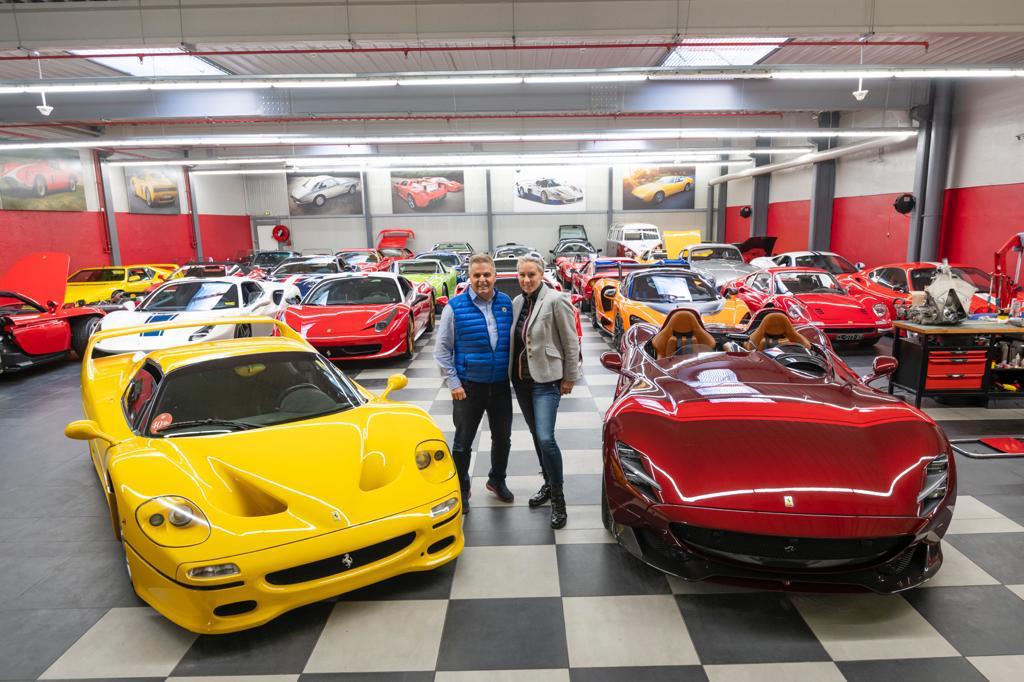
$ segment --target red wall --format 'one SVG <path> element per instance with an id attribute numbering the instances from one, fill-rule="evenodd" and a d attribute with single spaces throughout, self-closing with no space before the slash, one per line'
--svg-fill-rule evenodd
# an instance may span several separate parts
<path id="1" fill-rule="evenodd" d="M 212 258 L 216 260 L 222 260 L 236 256 L 239 251 L 253 248 L 250 218 L 246 216 L 207 215 L 201 214 L 199 219 L 203 253 L 204 258 Z"/>
<path id="2" fill-rule="evenodd" d="M 862 261 L 869 267 L 890 263 L 906 261 L 910 215 L 899 215 L 891 205 L 900 193 L 864 196 L 836 198 L 833 202 L 833 223 L 830 250 L 842 255 L 852 262 Z"/>
<path id="3" fill-rule="evenodd" d="M 994 253 L 1013 234 L 1024 231 L 1024 183 L 948 189 L 946 193 L 940 247 L 940 254 L 951 262 L 977 266 L 987 272 L 992 270 Z M 1016 257 L 1010 257 L 1010 268 L 1016 268 Z"/>
<path id="4" fill-rule="evenodd" d="M 806 250 L 808 241 L 809 218 L 810 204 L 809 200 L 770 203 L 768 208 L 767 223 L 767 235 L 778 237 L 774 247 L 774 253 L 780 253 L 790 251 Z"/>
<path id="5" fill-rule="evenodd" d="M 83 267 L 110 264 L 110 254 L 105 251 L 105 227 L 102 213 L 96 212 L 12 211 L 0 211 L 0 272 L 5 271 L 23 256 L 36 251 L 52 251 L 70 253 L 72 271 Z"/>
<path id="6" fill-rule="evenodd" d="M 743 218 L 739 212 L 742 206 L 731 206 L 726 208 L 726 225 L 724 241 L 728 243 L 738 243 L 743 241 L 750 236 L 750 218 Z"/>
<path id="7" fill-rule="evenodd" d="M 126 213 L 116 213 L 116 220 L 121 260 L 125 264 L 162 263 L 177 263 L 186 262 L 195 258 L 195 250 L 192 244 L 192 227 L 191 218 L 188 214 L 168 215 L 145 215 Z"/>

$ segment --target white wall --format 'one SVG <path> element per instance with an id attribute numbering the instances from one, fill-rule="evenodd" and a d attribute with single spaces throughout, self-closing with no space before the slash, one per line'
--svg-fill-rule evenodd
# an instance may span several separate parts
<path id="1" fill-rule="evenodd" d="M 82 171 L 82 185 L 85 195 L 87 211 L 98 211 L 100 206 L 99 193 L 99 187 L 97 182 L 95 165 L 93 159 L 93 152 L 90 150 L 81 150 L 79 153 Z"/>
<path id="2" fill-rule="evenodd" d="M 753 178 L 742 178 L 737 180 L 729 182 L 728 187 L 727 206 L 746 206 L 751 204 L 752 200 L 753 182 Z"/>
<path id="3" fill-rule="evenodd" d="M 775 172 L 771 174 L 769 189 L 769 203 L 775 203 L 792 201 L 809 200 L 811 195 L 812 173 L 811 165 Z"/>
<path id="4" fill-rule="evenodd" d="M 197 213 L 212 215 L 247 215 L 245 187 L 242 175 L 192 175 Z"/>
<path id="5" fill-rule="evenodd" d="M 953 125 L 948 187 L 970 187 L 986 185 L 998 185 L 1024 182 L 1024 141 L 1017 139 L 1018 135 L 1024 134 L 1024 83 L 1015 78 L 989 81 L 964 82 L 957 87 L 954 97 Z"/>

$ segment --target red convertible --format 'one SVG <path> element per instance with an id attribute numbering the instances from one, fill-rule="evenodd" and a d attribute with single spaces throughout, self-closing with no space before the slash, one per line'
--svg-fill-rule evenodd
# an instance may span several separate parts
<path id="1" fill-rule="evenodd" d="M 436 182 L 431 178 L 422 179 L 402 179 L 393 183 L 393 190 L 396 195 L 407 203 L 410 209 L 422 209 L 446 198 L 448 191 L 447 186 Z"/>
<path id="2" fill-rule="evenodd" d="M 646 563 L 691 581 L 714 577 L 798 587 L 814 584 L 852 585 L 885 594 L 910 589 L 933 577 L 942 564 L 941 539 L 951 523 L 956 492 L 956 466 L 949 442 L 937 424 L 920 411 L 866 384 L 894 372 L 897 360 L 884 355 L 875 359 L 873 375 L 862 380 L 834 353 L 821 331 L 809 326 L 794 327 L 787 316 L 776 311 L 756 315 L 747 329 L 712 334 L 693 311 L 676 309 L 660 328 L 644 323 L 633 326 L 623 337 L 622 352 L 606 351 L 601 364 L 619 373 L 615 397 L 603 421 L 603 522 L 623 547 Z"/>
<path id="3" fill-rule="evenodd" d="M 435 305 L 432 286 L 426 282 L 415 284 L 403 277 L 390 273 L 366 272 L 328 276 L 311 290 L 298 305 L 290 306 L 280 315 L 282 319 L 305 338 L 324 356 L 335 361 L 354 359 L 362 360 L 395 357 L 411 358 L 416 338 L 433 329 L 435 320 Z"/>
<path id="4" fill-rule="evenodd" d="M 9 161 L 0 168 L 0 180 L 8 189 L 34 193 L 37 197 L 43 197 L 53 192 L 62 191 L 74 192 L 81 182 L 80 165 L 67 160 L 57 159 L 48 160 L 27 160 Z"/>
<path id="5" fill-rule="evenodd" d="M 839 281 L 855 296 L 870 296 L 886 305 L 891 316 L 895 318 L 896 300 L 910 306 L 913 292 L 921 292 L 929 285 L 939 264 L 934 262 L 916 262 L 914 263 L 898 263 L 879 266 L 867 271 L 861 271 L 838 276 Z M 969 313 L 997 312 L 995 306 L 991 305 L 988 298 L 991 282 L 991 276 L 980 269 L 972 266 L 954 264 L 950 266 L 951 272 L 968 282 L 977 289 L 970 308 Z"/>
<path id="6" fill-rule="evenodd" d="M 97 328 L 104 311 L 93 307 L 61 307 L 59 303 L 64 301 L 66 283 L 71 257 L 62 253 L 34 253 L 22 258 L 0 278 L 0 374 L 22 370 L 39 364 L 64 359 L 72 349 L 81 357 L 89 337 Z"/>
<path id="7" fill-rule="evenodd" d="M 893 331 L 889 309 L 875 298 L 853 296 L 845 290 L 831 273 L 821 269 L 793 267 L 779 267 L 759 271 L 728 284 L 753 312 L 766 308 L 774 308 L 787 314 L 794 323 L 811 325 L 820 328 L 833 342 L 855 342 L 867 345 L 874 344 L 881 335 Z"/>

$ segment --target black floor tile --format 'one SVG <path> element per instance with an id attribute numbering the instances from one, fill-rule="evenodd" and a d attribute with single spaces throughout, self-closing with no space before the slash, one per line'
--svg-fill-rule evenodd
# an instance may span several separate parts
<path id="1" fill-rule="evenodd" d="M 452 561 L 431 571 L 418 571 L 405 574 L 341 595 L 338 601 L 362 601 L 448 599 L 450 595 L 456 562 Z"/>
<path id="2" fill-rule="evenodd" d="M 1004 584 L 1024 584 L 1024 533 L 988 533 L 986 534 L 954 534 L 946 536 L 945 541 L 950 543 L 989 574 Z"/>
<path id="3" fill-rule="evenodd" d="M 320 602 L 291 611 L 265 625 L 250 630 L 223 635 L 203 635 L 198 638 L 173 671 L 172 676 L 191 676 L 296 674 L 302 672 L 333 608 L 333 602 Z"/>
<path id="4" fill-rule="evenodd" d="M 964 656 L 1012 655 L 1024 653 L 1024 601 L 1003 586 L 977 586 L 970 587 L 923 589 L 913 590 L 903 593 L 904 598 L 921 613 L 932 626 Z"/>
<path id="5" fill-rule="evenodd" d="M 600 504 L 601 494 L 601 482 L 602 476 L 598 474 L 580 474 L 565 476 L 564 485 L 564 494 L 568 505 L 595 505 Z"/>
<path id="6" fill-rule="evenodd" d="M 879 660 L 837 662 L 836 664 L 849 682 L 876 682 L 880 680 L 897 680 L 901 682 L 934 682 L 938 680 L 956 680 L 960 682 L 983 682 L 987 679 L 965 658 L 950 658 Z"/>
<path id="7" fill-rule="evenodd" d="M 644 564 L 616 544 L 563 544 L 556 547 L 561 593 L 563 597 L 609 596 L 633 595 L 668 594 L 670 590 L 665 574 Z"/>
<path id="8" fill-rule="evenodd" d="M 532 450 L 513 450 L 510 454 L 507 470 L 507 476 L 526 476 L 538 474 L 541 470 L 537 456 L 536 451 Z M 485 453 L 485 456 L 476 458 L 473 476 L 488 476 L 490 468 L 490 462 L 489 455 Z"/>
<path id="9" fill-rule="evenodd" d="M 13 607 L 25 609 L 111 607 L 126 607 L 145 606 L 135 594 L 126 571 L 123 552 L 119 545 L 111 543 L 111 552 L 67 557 L 57 566 L 42 574 L 40 581 L 11 602 Z M 92 522 L 109 525 L 109 520 L 96 518 Z"/>
<path id="10" fill-rule="evenodd" d="M 752 594 L 678 595 L 676 599 L 700 659 L 705 664 L 765 663 L 776 662 L 830 661 L 827 653 L 787 596 L 780 593 L 757 593 Z"/>
<path id="11" fill-rule="evenodd" d="M 559 598 L 520 599 L 454 600 L 448 605 L 437 667 L 438 670 L 495 670 L 568 668 L 568 658 L 563 609 Z"/>
<path id="12" fill-rule="evenodd" d="M 434 682 L 434 673 L 430 671 L 416 671 L 414 672 L 387 672 L 365 673 L 327 673 L 305 674 L 299 676 L 299 682 Z"/>
<path id="13" fill-rule="evenodd" d="M 411 401 L 422 402 L 435 400 L 439 389 L 431 388 L 405 388 L 393 394 L 396 401 Z M 378 392 L 383 386 L 376 388 L 369 387 L 357 380 L 357 382 L 373 392 Z"/>
<path id="14" fill-rule="evenodd" d="M 554 532 L 550 527 L 550 513 L 548 508 L 536 509 L 521 506 L 495 507 L 476 506 L 465 516 L 464 531 L 467 546 L 530 545 L 554 544 Z"/>
<path id="15" fill-rule="evenodd" d="M 986 495 L 979 498 L 982 502 L 1017 522 L 1024 525 L 1024 490 L 1020 490 L 1016 494 Z"/>
<path id="16" fill-rule="evenodd" d="M 561 397 L 559 405 L 559 412 L 587 412 L 596 413 L 598 408 L 596 402 L 590 397 L 573 397 L 571 393 L 569 397 Z"/>
<path id="17" fill-rule="evenodd" d="M 952 420 L 936 421 L 950 439 L 986 435 L 990 436 L 997 435 L 1016 435 L 1021 433 L 1022 429 L 1021 420 L 1017 419 L 990 420 L 971 419 L 967 420 Z"/>
<path id="18" fill-rule="evenodd" d="M 708 678 L 701 666 L 653 666 L 651 667 L 574 668 L 570 670 L 570 678 L 571 682 L 651 682 L 707 682 Z"/>
<path id="19" fill-rule="evenodd" d="M 102 617 L 106 609 L 80 609 L 0 610 L 0 680 L 21 680 L 34 679 L 40 675 Z"/>

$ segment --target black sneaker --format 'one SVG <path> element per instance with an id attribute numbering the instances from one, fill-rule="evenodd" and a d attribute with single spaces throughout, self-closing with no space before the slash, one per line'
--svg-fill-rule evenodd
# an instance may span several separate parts
<path id="1" fill-rule="evenodd" d="M 535 495 L 528 500 L 528 506 L 532 508 L 540 507 L 549 501 L 551 496 L 549 484 L 544 483 Z"/>
<path id="2" fill-rule="evenodd" d="M 486 485 L 486 489 L 493 493 L 500 501 L 507 503 L 512 503 L 514 500 L 514 495 L 507 486 L 504 481 L 493 481 L 489 480 Z"/>
<path id="3" fill-rule="evenodd" d="M 471 491 L 467 490 L 462 492 L 462 514 L 468 514 L 470 505 L 469 504 L 469 500 L 471 496 Z"/>

